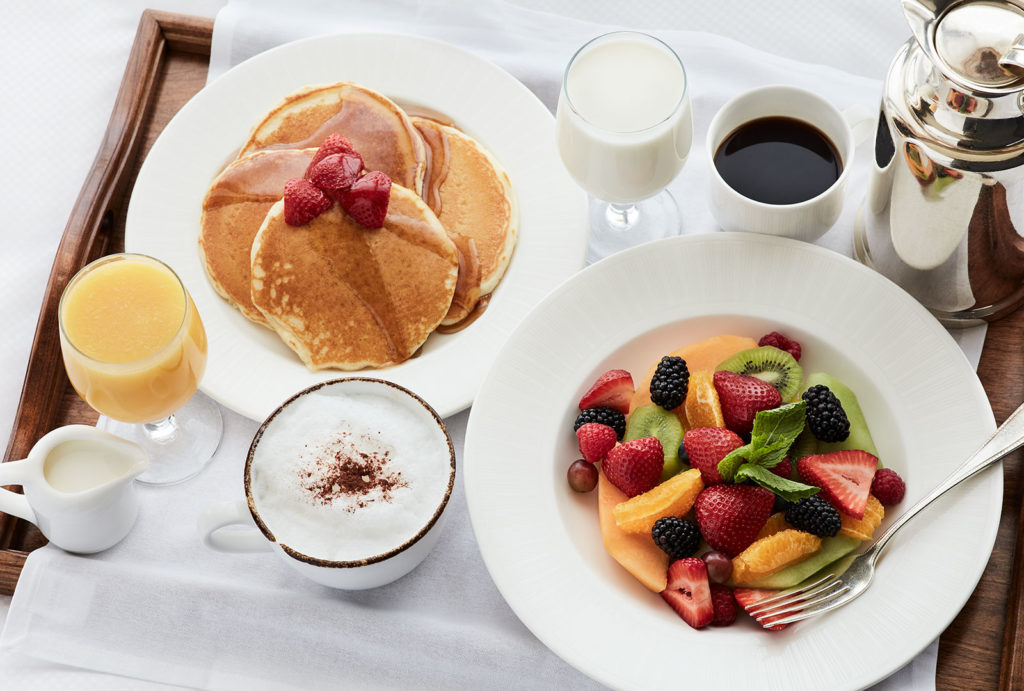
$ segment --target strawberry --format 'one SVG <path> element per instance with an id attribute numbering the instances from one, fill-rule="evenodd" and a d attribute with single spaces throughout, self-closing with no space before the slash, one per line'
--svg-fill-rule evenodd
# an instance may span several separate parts
<path id="1" fill-rule="evenodd" d="M 634 393 L 634 387 L 631 375 L 627 370 L 614 369 L 606 372 L 599 377 L 581 399 L 578 406 L 581 410 L 598 407 L 608 407 L 619 411 L 625 414 L 629 414 L 630 402 Z"/>
<path id="2" fill-rule="evenodd" d="M 668 570 L 666 588 L 661 592 L 661 596 L 685 622 L 695 629 L 703 628 L 714 620 L 715 614 L 705 564 L 700 558 L 691 557 L 672 562 Z"/>
<path id="3" fill-rule="evenodd" d="M 386 216 L 390 197 L 391 179 L 384 173 L 380 171 L 373 171 L 357 179 L 349 189 L 340 191 L 336 198 L 344 210 L 358 223 L 368 229 L 382 228 Z"/>
<path id="4" fill-rule="evenodd" d="M 580 451 L 586 461 L 593 463 L 603 460 L 607 454 L 617 444 L 617 435 L 614 429 L 606 425 L 595 423 L 588 423 L 581 426 L 576 432 Z"/>
<path id="5" fill-rule="evenodd" d="M 789 353 L 795 360 L 799 361 L 802 353 L 802 349 L 799 343 L 788 338 L 777 331 L 773 331 L 761 337 L 758 342 L 758 346 L 772 346 Z"/>
<path id="6" fill-rule="evenodd" d="M 730 588 L 722 584 L 712 583 L 710 586 L 710 592 L 714 613 L 714 618 L 711 625 L 720 626 L 727 626 L 732 624 L 736 621 L 737 615 L 737 603 Z"/>
<path id="7" fill-rule="evenodd" d="M 718 464 L 729 452 L 744 445 L 743 440 L 734 432 L 726 428 L 708 427 L 698 427 L 686 431 L 684 438 L 684 448 L 689 459 L 689 464 L 700 471 L 704 485 L 707 486 L 723 482 L 722 478 L 717 469 Z"/>
<path id="8" fill-rule="evenodd" d="M 315 154 L 308 167 L 304 176 L 309 179 L 310 173 L 315 165 L 328 156 L 335 154 L 352 154 L 359 156 L 350 141 L 340 134 L 331 134 L 323 141 Z"/>
<path id="9" fill-rule="evenodd" d="M 603 469 L 609 481 L 629 497 L 639 495 L 653 488 L 659 484 L 664 462 L 664 454 L 660 441 L 655 437 L 647 437 L 620 444 L 608 452 L 603 463 Z"/>
<path id="10" fill-rule="evenodd" d="M 318 188 L 310 182 L 302 178 L 295 178 L 286 181 L 283 196 L 285 222 L 292 226 L 301 226 L 306 224 L 329 208 L 333 202 Z"/>
<path id="11" fill-rule="evenodd" d="M 871 493 L 874 494 L 881 504 L 887 506 L 899 503 L 904 498 L 906 487 L 904 482 L 897 472 L 889 468 L 882 468 L 877 470 L 872 483 Z"/>
<path id="12" fill-rule="evenodd" d="M 777 590 L 760 589 L 742 588 L 735 588 L 732 593 L 735 599 L 742 608 L 747 612 L 761 601 L 779 594 Z M 775 631 L 784 629 L 788 624 L 782 624 L 769 627 L 769 630 Z M 771 618 L 768 618 L 767 623 L 771 623 Z M 775 618 L 782 618 L 780 616 Z"/>
<path id="13" fill-rule="evenodd" d="M 314 166 L 307 170 L 306 176 L 312 183 L 334 198 L 340 191 L 350 188 L 358 178 L 363 168 L 362 158 L 358 154 L 344 153 L 330 155 L 324 158 Z"/>
<path id="14" fill-rule="evenodd" d="M 782 404 L 781 395 L 773 386 L 755 377 L 743 375 L 724 370 L 714 372 L 713 381 L 718 394 L 726 427 L 743 437 L 749 437 L 756 413 L 777 407 Z"/>
<path id="15" fill-rule="evenodd" d="M 878 463 L 877 457 L 863 450 L 841 450 L 826 454 L 807 456 L 798 460 L 797 467 L 800 475 L 805 482 L 820 487 L 822 496 L 840 511 L 858 519 L 863 518 Z"/>
<path id="16" fill-rule="evenodd" d="M 696 515 L 701 534 L 712 548 L 724 552 L 730 557 L 735 557 L 753 542 L 771 514 L 775 502 L 773 493 L 763 488 L 751 485 L 719 484 L 704 488 L 695 500 Z"/>
<path id="17" fill-rule="evenodd" d="M 769 470 L 774 473 L 785 479 L 792 479 L 792 461 L 787 457 Z"/>

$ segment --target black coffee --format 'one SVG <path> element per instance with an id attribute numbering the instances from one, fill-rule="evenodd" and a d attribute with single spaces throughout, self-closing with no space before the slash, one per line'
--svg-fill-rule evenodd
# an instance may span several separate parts
<path id="1" fill-rule="evenodd" d="M 835 146 L 827 136 L 811 124 L 794 118 L 773 116 L 755 119 L 745 123 L 732 132 L 722 141 L 714 155 L 714 163 L 719 173 L 728 185 L 745 197 L 767 204 L 794 204 L 816 197 L 834 184 L 842 173 L 842 160 Z"/>

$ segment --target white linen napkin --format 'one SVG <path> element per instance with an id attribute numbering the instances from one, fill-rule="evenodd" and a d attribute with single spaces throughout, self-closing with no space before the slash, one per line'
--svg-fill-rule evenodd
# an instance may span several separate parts
<path id="1" fill-rule="evenodd" d="M 459 475 L 446 529 L 433 553 L 412 574 L 389 586 L 367 592 L 342 592 L 314 585 L 268 554 L 228 555 L 203 549 L 196 536 L 196 516 L 211 503 L 244 497 L 241 482 L 245 453 L 258 423 L 225 411 L 225 437 L 213 463 L 196 478 L 173 488 L 141 488 L 143 509 L 136 528 L 123 543 L 100 555 L 80 558 L 47 546 L 28 557 L 0 642 L 0 652 L 145 680 L 206 688 L 461 687 L 587 688 L 597 685 L 550 652 L 521 624 L 490 580 L 473 538 Z M 453 43 L 500 65 L 521 80 L 553 110 L 564 65 L 580 43 L 611 28 L 518 8 L 497 0 L 394 0 L 388 3 L 350 0 L 298 3 L 232 2 L 216 19 L 210 81 L 235 64 L 271 46 L 308 35 L 336 32 L 386 31 L 426 36 Z M 695 134 L 691 157 L 671 189 L 681 207 L 685 233 L 716 230 L 706 203 L 704 135 L 713 113 L 731 96 L 762 84 L 785 83 L 815 90 L 843 109 L 857 104 L 873 108 L 882 89 L 879 81 L 773 56 L 715 35 L 676 31 L 658 33 L 679 52 L 690 78 Z M 853 214 L 866 188 L 868 146 L 862 146 L 853 165 L 846 208 L 840 221 L 818 244 L 850 255 Z M 934 689 L 937 643 L 876 688 Z M 985 334 L 983 328 L 953 333 L 976 367 Z M 467 412 L 446 420 L 461 463 Z M 99 675 L 76 681 L 81 687 L 107 687 L 107 676 Z"/>

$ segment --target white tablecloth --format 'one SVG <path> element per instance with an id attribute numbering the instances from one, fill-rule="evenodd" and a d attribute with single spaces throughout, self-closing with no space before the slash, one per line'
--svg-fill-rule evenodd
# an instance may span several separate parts
<path id="1" fill-rule="evenodd" d="M 194 537 L 194 516 L 210 501 L 239 495 L 240 456 L 256 423 L 228 413 L 225 444 L 214 465 L 181 489 L 147 490 L 139 529 L 115 550 L 86 560 L 48 548 L 33 556 L 0 652 L 0 673 L 21 687 L 139 688 L 139 678 L 218 687 L 251 686 L 253 672 L 272 685 L 302 678 L 377 685 L 507 685 L 587 686 L 590 682 L 545 650 L 514 617 L 488 579 L 469 532 L 460 485 L 453 502 L 452 520 L 435 553 L 408 579 L 365 595 L 336 593 L 296 580 L 282 565 L 258 555 L 249 561 L 202 551 Z M 580 42 L 605 28 L 542 14 L 547 11 L 640 28 L 710 30 L 812 65 L 782 62 L 752 53 L 746 47 L 704 35 L 674 34 L 674 44 L 691 69 L 697 147 L 673 190 L 682 203 L 687 229 L 712 230 L 703 197 L 699 142 L 713 112 L 729 93 L 770 80 L 818 88 L 841 107 L 876 104 L 885 65 L 908 33 L 894 0 L 873 0 L 856 4 L 780 2 L 764 8 L 737 0 L 641 3 L 521 0 L 517 4 L 410 1 L 332 3 L 316 24 L 317 30 L 386 30 L 440 37 L 474 51 L 512 71 L 552 107 L 558 83 L 551 76 Z M 6 157 L 0 163 L 8 217 L 2 231 L 8 250 L 0 256 L 0 280 L 9 297 L 0 304 L 9 327 L 0 342 L 0 424 L 10 428 L 50 262 L 109 115 L 144 1 L 95 3 L 87 7 L 69 1 L 45 5 L 19 3 L 0 29 L 6 92 L 15 96 L 0 115 L 9 137 Z M 271 44 L 310 33 L 312 26 L 292 2 L 284 18 L 277 3 L 271 16 L 259 3 L 233 3 L 219 16 L 210 75 Z M 934 687 L 934 647 L 889 684 L 903 689 Z M 295 629 L 295 622 L 306 622 L 309 670 L 274 641 L 275 625 Z M 848 253 L 851 212 L 864 188 L 863 174 L 850 181 L 851 201 L 838 227 L 822 239 L 824 245 Z M 155 3 L 163 9 L 211 16 L 223 4 L 219 0 Z M 984 330 L 958 335 L 975 364 Z M 465 425 L 465 413 L 448 421 L 459 449 Z M 227 653 L 247 648 L 268 651 L 255 660 Z M 90 641 L 113 643 L 122 639 L 127 649 L 98 650 Z M 136 679 L 87 672 L 68 665 L 129 674 Z M 240 588 L 225 586 L 224 575 L 233 573 Z M 345 662 L 341 671 L 329 667 L 339 656 Z M 450 595 L 469 592 L 475 597 L 459 601 Z M 415 670 L 418 677 L 404 677 L 398 668 Z M 700 83 L 701 74 L 726 79 Z M 461 604 L 458 618 L 446 608 Z M 238 615 L 251 610 L 251 622 Z"/>

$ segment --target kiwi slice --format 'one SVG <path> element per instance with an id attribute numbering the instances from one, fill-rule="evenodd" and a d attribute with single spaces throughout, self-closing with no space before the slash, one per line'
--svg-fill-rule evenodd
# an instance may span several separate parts
<path id="1" fill-rule="evenodd" d="M 794 358 L 787 352 L 772 346 L 763 346 L 757 348 L 741 351 L 719 364 L 716 369 L 732 371 L 739 374 L 756 377 L 768 383 L 778 390 L 784 403 L 792 400 L 800 388 L 802 376 L 802 369 Z"/>
<path id="2" fill-rule="evenodd" d="M 667 411 L 655 404 L 649 404 L 635 409 L 629 416 L 623 441 L 629 441 L 652 436 L 658 438 L 663 448 L 664 454 L 663 481 L 679 473 L 685 465 L 680 461 L 678 453 L 680 444 L 683 438 L 684 430 L 679 418 L 672 411 Z"/>
<path id="3" fill-rule="evenodd" d="M 877 457 L 878 453 L 855 394 L 844 384 L 830 375 L 823 373 L 812 373 L 807 378 L 802 389 L 801 394 L 812 386 L 819 385 L 826 385 L 839 400 L 845 412 L 850 423 L 850 433 L 845 441 L 831 443 L 817 441 L 817 453 L 822 454 L 838 450 L 857 449 L 866 451 Z"/>

